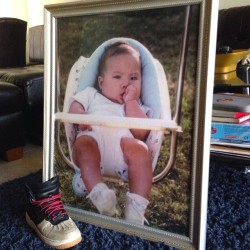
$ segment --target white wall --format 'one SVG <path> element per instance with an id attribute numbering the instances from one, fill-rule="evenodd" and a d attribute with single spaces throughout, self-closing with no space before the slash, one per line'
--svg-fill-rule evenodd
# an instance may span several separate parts
<path id="1" fill-rule="evenodd" d="M 42 24 L 44 24 L 44 17 L 43 19 L 44 11 L 44 5 L 54 4 L 61 3 L 78 1 L 76 0 L 0 0 L 0 17 L 12 17 L 19 18 L 28 22 L 28 26 L 31 27 Z M 241 6 L 250 5 L 250 0 L 219 0 L 219 8 L 222 9 L 229 8 L 237 6 Z"/>
<path id="2" fill-rule="evenodd" d="M 12 17 L 20 19 L 27 21 L 27 11 L 26 0 L 0 0 L 0 17 Z"/>
<path id="3" fill-rule="evenodd" d="M 60 3 L 78 1 L 76 0 L 0 0 L 0 17 L 11 17 L 18 18 L 24 20 L 28 22 L 28 27 L 32 27 L 37 25 L 44 24 L 43 16 L 44 14 L 44 5 L 55 4 Z"/>
<path id="4" fill-rule="evenodd" d="M 220 0 L 219 3 L 219 9 L 225 9 L 238 6 L 243 6 L 250 5 L 250 0 Z"/>
<path id="5" fill-rule="evenodd" d="M 44 24 L 44 7 L 45 5 L 61 3 L 69 2 L 73 2 L 77 0 L 23 0 L 27 2 L 26 3 L 28 11 L 27 20 L 28 18 L 29 27 L 32 27 L 38 25 Z"/>

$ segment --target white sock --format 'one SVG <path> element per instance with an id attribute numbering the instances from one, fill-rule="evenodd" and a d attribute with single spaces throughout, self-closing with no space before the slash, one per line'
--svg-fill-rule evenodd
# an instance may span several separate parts
<path id="1" fill-rule="evenodd" d="M 116 207 L 117 201 L 116 196 L 113 190 L 109 189 L 106 184 L 101 182 L 101 183 L 96 184 L 87 197 L 90 198 L 90 199 L 95 206 L 99 212 L 99 213 L 105 215 L 112 216 L 114 215 L 116 211 Z"/>
<path id="2" fill-rule="evenodd" d="M 145 211 L 149 203 L 149 201 L 145 198 L 137 194 L 133 193 L 127 192 L 126 196 L 127 196 L 126 202 L 125 213 L 125 220 L 132 223 L 139 224 L 143 225 L 145 220 L 148 224 L 148 222 L 144 216 Z"/>

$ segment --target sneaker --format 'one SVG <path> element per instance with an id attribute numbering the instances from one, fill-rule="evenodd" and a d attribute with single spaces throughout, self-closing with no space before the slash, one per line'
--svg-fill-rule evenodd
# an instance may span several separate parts
<path id="1" fill-rule="evenodd" d="M 113 216 L 116 212 L 116 207 L 117 201 L 116 196 L 113 190 L 109 189 L 106 184 L 102 183 L 97 183 L 99 184 L 96 184 L 87 197 L 90 198 L 90 199 L 95 206 L 99 212 L 99 213 L 104 215 Z"/>
<path id="2" fill-rule="evenodd" d="M 74 246 L 79 243 L 82 239 L 81 233 L 71 218 L 68 216 L 61 200 L 61 196 L 59 192 L 59 177 L 53 177 L 53 178 L 43 183 L 38 183 L 26 184 L 27 198 L 27 203 L 26 220 L 29 226 L 34 229 L 37 234 L 45 243 L 51 247 L 58 249 L 65 249 Z"/>
<path id="3" fill-rule="evenodd" d="M 149 203 L 149 201 L 143 197 L 137 194 L 127 192 L 126 198 L 125 215 L 125 219 L 126 221 L 131 223 L 144 225 L 144 221 L 145 222 L 148 224 L 149 224 L 145 217 L 144 216 L 145 211 Z"/>

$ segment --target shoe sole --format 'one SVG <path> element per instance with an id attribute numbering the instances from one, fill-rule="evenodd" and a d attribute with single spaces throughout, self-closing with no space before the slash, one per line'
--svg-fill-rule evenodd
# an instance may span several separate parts
<path id="1" fill-rule="evenodd" d="M 58 249 L 66 249 L 72 247 L 76 245 L 82 241 L 82 237 L 81 236 L 78 238 L 74 240 L 69 242 L 59 243 L 51 240 L 45 237 L 41 234 L 39 230 L 36 226 L 34 222 L 30 219 L 29 215 L 26 212 L 26 221 L 29 226 L 34 230 L 43 242 L 51 247 Z"/>

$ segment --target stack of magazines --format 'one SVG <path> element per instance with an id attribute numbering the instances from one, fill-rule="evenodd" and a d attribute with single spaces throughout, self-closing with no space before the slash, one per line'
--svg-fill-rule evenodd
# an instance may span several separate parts
<path id="1" fill-rule="evenodd" d="M 225 154 L 229 154 L 249 157 L 250 155 L 250 101 L 250 96 L 248 95 L 228 93 L 213 94 L 213 109 L 212 114 L 211 137 L 211 152 L 215 152 Z"/>

